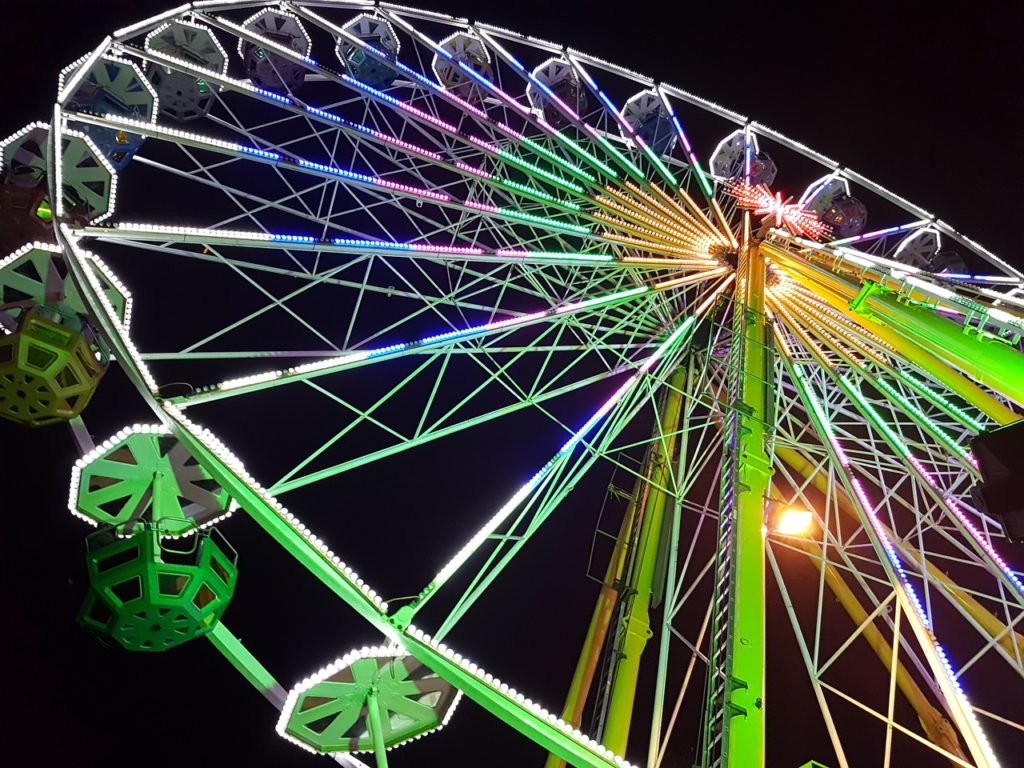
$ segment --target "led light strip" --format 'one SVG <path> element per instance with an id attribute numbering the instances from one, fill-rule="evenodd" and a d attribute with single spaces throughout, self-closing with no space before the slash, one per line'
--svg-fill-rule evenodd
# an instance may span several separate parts
<path id="1" fill-rule="evenodd" d="M 574 56 L 570 54 L 568 58 L 571 65 L 581 75 L 588 86 L 604 105 L 612 118 L 619 126 L 622 131 L 640 148 L 642 152 L 655 167 L 664 180 L 672 187 L 676 188 L 680 185 L 679 181 L 656 154 L 636 132 L 634 128 L 624 119 L 620 111 L 605 92 L 598 85 L 581 62 Z M 637 171 L 636 166 L 627 160 L 628 165 Z"/>
<path id="2" fill-rule="evenodd" d="M 512 259 L 518 261 L 569 265 L 582 262 L 609 264 L 649 264 L 670 267 L 698 267 L 706 269 L 721 266 L 716 260 L 704 258 L 685 259 L 656 258 L 625 255 L 619 258 L 609 253 L 593 252 L 530 251 L 523 249 L 504 248 L 492 250 L 475 247 L 420 243 L 407 243 L 359 238 L 339 237 L 324 241 L 313 236 L 294 233 L 271 233 L 255 231 L 228 230 L 131 222 L 122 222 L 108 227 L 84 227 L 73 231 L 84 236 L 105 239 L 117 238 L 204 244 L 218 242 L 227 245 L 238 244 L 253 247 L 276 248 L 284 244 L 306 245 L 313 252 L 359 253 L 370 251 L 382 251 L 400 253 L 420 253 L 454 257 L 477 257 L 483 260 L 497 260 Z M 677 253 L 688 255 L 683 249 L 672 249 Z M 659 250 L 656 246 L 645 250 Z"/>
<path id="3" fill-rule="evenodd" d="M 537 718 L 556 728 L 568 737 L 597 756 L 609 761 L 618 768 L 636 768 L 636 767 L 572 725 L 533 701 L 471 661 L 444 644 L 433 639 L 431 635 L 410 624 L 406 631 L 406 635 L 414 640 L 427 646 L 444 657 L 448 661 L 506 698 L 517 703 Z"/>
<path id="4" fill-rule="evenodd" d="M 464 109 L 511 138 L 522 143 L 550 161 L 555 163 L 579 178 L 592 182 L 596 181 L 595 177 L 577 166 L 570 163 L 503 123 L 492 120 L 488 114 L 414 69 L 393 58 L 357 37 L 332 24 L 308 9 L 302 9 L 307 18 L 314 19 L 358 47 L 362 48 L 383 63 L 396 68 L 445 99 Z M 598 161 L 569 138 L 565 137 L 542 121 L 537 121 L 542 128 L 566 144 L 577 154 L 593 162 L 614 177 L 614 171 Z M 467 68 L 467 72 L 472 76 L 486 89 L 529 118 L 529 113 L 508 94 L 497 88 L 494 84 Z M 403 19 L 387 14 L 393 21 L 440 55 L 450 59 L 448 52 L 414 28 Z"/>
<path id="5" fill-rule="evenodd" d="M 951 403 L 948 399 L 931 389 L 924 381 L 905 371 L 899 371 L 899 376 L 915 389 L 941 408 L 957 417 L 965 424 L 977 432 L 985 431 L 986 427 L 982 422 L 972 416 L 961 408 Z"/>
<path id="6" fill-rule="evenodd" d="M 798 306 L 785 300 L 785 297 L 776 297 L 781 299 L 787 308 L 783 309 L 782 305 L 775 306 L 792 321 L 792 317 L 788 314 L 787 309 L 801 318 L 807 326 L 812 329 L 826 346 L 831 348 L 854 367 L 859 370 L 863 370 L 866 365 L 866 361 L 857 357 L 860 350 L 856 350 L 847 345 L 845 339 L 841 340 L 835 334 L 834 329 L 827 328 Z"/>
<path id="7" fill-rule="evenodd" d="M 179 141 L 201 148 L 234 152 L 273 161 L 280 161 L 283 156 L 279 153 L 265 150 L 192 132 L 160 125 L 132 118 L 113 115 L 97 115 L 82 113 L 64 112 L 66 119 L 90 123 L 113 129 L 126 129 L 149 137 Z"/>
<path id="8" fill-rule="evenodd" d="M 436 345 L 453 340 L 466 340 L 492 331 L 509 329 L 530 324 L 545 319 L 599 306 L 610 305 L 649 293 L 657 292 L 724 275 L 725 267 L 663 281 L 650 286 L 638 286 L 591 299 L 571 302 L 549 309 L 422 337 L 417 340 L 392 344 L 385 347 L 356 351 L 284 369 L 271 370 L 225 380 L 210 388 L 197 389 L 193 395 L 177 399 L 175 403 L 182 409 L 206 400 L 215 399 L 212 393 L 221 393 L 281 380 L 293 380 L 300 377 L 305 378 L 314 373 L 326 374 L 336 372 L 356 363 L 371 359 Z"/>
<path id="9" fill-rule="evenodd" d="M 722 263 L 704 251 L 696 250 L 671 244 L 667 239 L 643 227 L 631 225 L 627 222 L 601 212 L 593 214 L 595 218 L 609 226 L 615 226 L 634 234 L 624 234 L 609 230 L 603 231 L 599 234 L 603 239 L 634 247 L 642 252 L 670 254 L 697 260 L 708 265 L 718 265 Z M 636 234 L 643 234 L 650 238 L 637 237 Z M 630 256 L 624 256 L 622 260 L 630 260 Z"/>
<path id="10" fill-rule="evenodd" d="M 81 261 L 84 267 L 83 271 L 115 331 L 119 336 L 131 360 L 143 381 L 152 394 L 156 394 L 159 388 L 155 379 L 143 361 L 141 355 L 130 338 L 123 319 L 119 317 L 106 294 L 95 273 L 89 266 L 89 262 L 93 261 L 91 255 L 81 249 L 76 234 L 65 224 L 60 224 L 61 231 L 69 244 L 73 255 Z"/>
<path id="11" fill-rule="evenodd" d="M 371 187 L 392 190 L 417 199 L 425 198 L 438 202 L 461 206 L 551 228 L 583 235 L 590 235 L 590 226 L 583 226 L 520 211 L 514 208 L 502 207 L 471 200 L 460 202 L 447 193 L 424 189 L 386 179 L 300 158 L 286 160 L 279 153 L 259 149 L 175 129 L 169 129 L 125 118 L 110 119 L 81 115 L 80 119 L 101 125 L 124 126 L 137 129 L 140 133 L 177 140 L 196 146 L 223 152 L 235 152 L 242 156 L 254 156 L 284 168 L 293 167 Z M 558 201 L 558 204 L 573 209 L 575 204 Z M 112 215 L 112 210 L 96 221 Z M 112 200 L 115 187 L 112 181 Z"/>
<path id="12" fill-rule="evenodd" d="M 914 222 L 858 235 L 854 236 L 830 241 L 826 245 L 834 247 L 877 239 L 901 232 L 922 227 L 928 224 L 928 220 L 923 219 Z"/>
<path id="13" fill-rule="evenodd" d="M 560 221 L 506 207 L 498 207 L 491 204 L 468 200 L 463 204 L 470 208 L 532 223 L 540 224 L 544 226 L 584 235 L 588 235 L 592 232 L 590 227 Z"/>
<path id="14" fill-rule="evenodd" d="M 248 42 L 261 48 L 271 50 L 293 61 L 297 60 L 314 68 L 319 68 L 318 62 L 308 55 L 311 49 L 311 41 L 300 19 L 296 16 L 280 8 L 273 9 L 274 13 L 286 16 L 294 20 L 305 38 L 305 53 L 301 53 L 295 50 L 266 37 L 245 26 L 255 21 L 272 9 L 268 8 L 260 11 L 246 19 L 243 25 L 236 24 L 220 16 L 212 17 L 205 15 L 199 15 L 200 18 L 226 31 L 234 32 L 239 38 L 238 47 L 239 56 L 243 56 L 243 43 Z"/>
<path id="15" fill-rule="evenodd" d="M 881 377 L 870 373 L 864 365 L 858 363 L 857 367 L 862 376 L 869 377 L 872 384 L 880 388 L 914 417 L 921 426 L 940 440 L 957 456 L 977 469 L 978 465 L 973 455 L 956 441 L 950 434 Z M 891 368 L 886 361 L 852 337 L 845 337 L 845 341 L 852 343 L 861 351 L 871 356 L 887 369 Z M 825 332 L 797 307 L 793 306 L 786 297 L 778 297 L 821 333 Z M 890 372 L 898 375 L 898 371 L 892 370 Z"/>
<path id="16" fill-rule="evenodd" d="M 962 446 L 944 429 L 891 385 L 882 378 L 872 378 L 872 384 L 879 387 L 897 401 L 900 405 L 927 425 L 927 429 L 938 437 L 949 449 L 962 458 L 968 461 L 977 469 L 978 462 L 971 452 Z"/>
<path id="17" fill-rule="evenodd" d="M 405 102 L 344 73 L 341 77 L 344 82 L 368 94 L 381 101 L 396 107 L 405 112 L 429 123 L 456 137 L 460 136 L 459 129 L 454 125 L 438 118 Z"/>
<path id="18" fill-rule="evenodd" d="M 612 231 L 604 231 L 598 234 L 603 238 L 624 245 L 633 247 L 642 252 L 669 254 L 700 259 L 710 264 L 718 264 L 717 260 L 703 253 L 696 253 L 690 249 L 680 248 L 666 244 L 646 240 L 642 238 L 622 234 Z M 638 260 L 626 255 L 623 260 Z"/>
<path id="19" fill-rule="evenodd" d="M 585 194 L 586 190 L 581 186 L 539 166 L 515 155 L 503 148 L 493 144 L 475 135 L 469 135 L 467 139 L 477 147 L 489 154 L 500 158 L 506 162 L 531 174 L 539 176 L 545 180 L 565 190 L 579 194 Z"/>
<path id="20" fill-rule="evenodd" d="M 655 90 L 669 115 L 678 137 L 690 162 L 690 165 L 698 179 L 701 188 L 707 198 L 711 200 L 714 196 L 714 191 L 699 162 L 677 115 L 667 95 L 660 85 Z"/>
<path id="21" fill-rule="evenodd" d="M 713 224 L 701 212 L 699 221 L 686 210 L 669 200 L 665 200 L 668 196 L 660 191 L 662 200 L 658 200 L 643 190 L 632 181 L 626 180 L 626 186 L 632 193 L 663 213 L 668 220 L 676 227 L 690 233 L 696 233 L 709 238 L 725 246 L 731 244 Z M 647 210 L 646 206 L 641 206 L 635 198 L 628 198 L 629 203 Z M 613 192 L 609 186 L 605 190 L 625 200 L 626 196 L 619 192 Z M 691 198 L 683 193 L 684 198 L 690 200 L 692 205 L 696 207 Z"/>
<path id="22" fill-rule="evenodd" d="M 802 296 L 793 297 L 773 291 L 772 294 L 830 337 L 841 339 L 843 344 L 850 346 L 863 356 L 870 359 L 881 366 L 888 368 L 890 363 L 882 354 L 873 349 L 850 333 L 843 323 L 837 322 L 837 318 L 822 312 L 818 306 L 804 302 Z"/>
<path id="23" fill-rule="evenodd" d="M 481 37 L 485 39 L 505 61 L 512 65 L 521 75 L 543 92 L 572 120 L 582 124 L 582 118 L 561 99 L 544 83 L 531 72 L 517 59 L 511 54 L 491 35 L 484 30 L 480 30 Z M 585 160 L 606 175 L 614 179 L 619 178 L 619 174 L 609 165 L 598 158 L 587 150 L 581 145 L 553 127 L 541 117 L 536 119 L 537 124 L 547 133 L 559 141 L 578 157 Z"/>
<path id="24" fill-rule="evenodd" d="M 710 248 L 718 240 L 713 233 L 708 234 L 690 222 L 682 222 L 669 219 L 657 213 L 641 203 L 616 190 L 607 187 L 606 190 L 614 199 L 603 195 L 595 198 L 595 202 L 599 205 L 615 211 L 629 219 L 639 223 L 645 224 L 660 233 L 660 238 L 674 241 L 706 253 L 710 256 Z"/>

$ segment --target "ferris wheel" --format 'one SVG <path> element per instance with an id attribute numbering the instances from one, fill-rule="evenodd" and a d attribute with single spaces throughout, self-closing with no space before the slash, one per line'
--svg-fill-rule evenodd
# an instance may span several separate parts
<path id="1" fill-rule="evenodd" d="M 763 767 L 782 738 L 772 711 L 791 685 L 806 688 L 832 752 L 806 755 L 807 766 L 856 766 L 867 748 L 887 767 L 908 754 L 921 765 L 1009 766 L 1024 727 L 1024 585 L 1020 572 L 1024 509 L 1013 486 L 1024 428 L 1024 274 L 930 213 L 803 144 L 707 100 L 580 51 L 488 25 L 388 3 L 195 2 L 118 30 L 61 73 L 54 112 L 0 142 L 0 416 L 30 427 L 69 423 L 82 453 L 70 476 L 69 512 L 87 525 L 88 588 L 79 621 L 126 650 L 155 653 L 204 637 L 278 710 L 277 733 L 297 747 L 354 766 L 417 765 L 416 745 L 390 751 L 457 721 L 464 697 L 549 753 L 545 768 L 642 766 Z M 252 559 L 229 542 L 245 515 L 362 627 L 327 656 L 304 657 L 305 679 L 281 679 L 233 631 L 232 600 Z M 578 659 L 567 659 L 560 697 L 528 690 L 515 676 L 546 643 L 529 621 L 531 596 L 505 602 L 520 653 L 491 667 L 494 650 L 464 629 L 521 562 L 541 584 L 564 543 L 545 535 L 556 523 L 590 548 L 595 601 L 589 625 L 554 628 L 580 638 Z M 93 438 L 86 408 L 111 365 L 117 364 L 153 417 Z M 766 660 L 768 625 L 787 625 L 786 654 L 805 671 L 801 681 L 776 681 Z M 386 508 L 338 501 L 388 492 L 396 485 L 412 502 Z M 504 765 L 498 752 L 485 757 L 451 747 L 452 765 Z M 377 541 L 344 535 L 349 515 L 371 517 Z M 576 499 L 597 486 L 604 498 L 598 527 Z M 463 508 L 442 509 L 455 484 L 470 489 Z M 423 579 L 395 586 L 389 573 Z M 416 562 L 392 568 L 399 551 Z"/>

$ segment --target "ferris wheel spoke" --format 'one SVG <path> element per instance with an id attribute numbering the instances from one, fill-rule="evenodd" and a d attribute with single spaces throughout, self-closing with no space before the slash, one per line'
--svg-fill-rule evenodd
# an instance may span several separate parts
<path id="1" fill-rule="evenodd" d="M 580 442 L 586 446 L 584 452 L 574 458 L 568 457 L 554 464 L 532 492 L 520 500 L 518 515 L 510 515 L 516 509 L 502 508 L 508 515 L 507 532 L 502 536 L 492 531 L 484 538 L 497 540 L 494 549 L 490 552 L 435 634 L 441 638 L 445 637 L 494 582 L 556 509 L 576 484 L 598 461 L 609 453 L 609 444 L 625 425 L 630 422 L 650 399 L 652 393 L 639 386 L 624 395 L 616 404 L 607 421 L 600 425 L 593 438 Z M 415 611 L 432 595 L 437 583 L 436 577 L 411 607 Z"/>
<path id="2" fill-rule="evenodd" d="M 68 117 L 77 121 L 117 130 L 123 130 L 154 138 L 165 139 L 173 143 L 200 149 L 317 179 L 340 182 L 353 191 L 368 195 L 371 199 L 390 200 L 395 197 L 420 202 L 428 201 L 436 206 L 476 216 L 498 219 L 507 223 L 530 227 L 551 233 L 574 234 L 601 243 L 610 242 L 592 231 L 592 227 L 558 219 L 551 216 L 493 204 L 470 198 L 460 200 L 448 193 L 409 185 L 389 179 L 299 157 L 286 159 L 281 153 L 251 147 L 154 125 L 126 118 L 104 117 L 69 112 Z M 579 207 L 567 207 L 554 200 L 539 200 L 569 214 L 576 214 Z"/>
<path id="3" fill-rule="evenodd" d="M 955 677 L 946 652 L 939 644 L 929 617 L 906 571 L 901 557 L 894 548 L 878 515 L 880 510 L 871 500 L 860 479 L 851 473 L 850 461 L 835 433 L 820 401 L 811 392 L 800 368 L 790 362 L 789 347 L 782 336 L 777 334 L 784 360 L 794 381 L 801 382 L 797 387 L 807 413 L 813 418 L 823 435 L 828 437 L 833 455 L 834 465 L 843 467 L 838 473 L 861 518 L 871 523 L 872 539 L 880 562 L 898 595 L 902 607 L 915 636 L 927 659 L 935 680 L 973 758 L 983 763 L 992 762 L 991 749 L 970 705 L 961 689 L 953 684 Z"/>
<path id="4" fill-rule="evenodd" d="M 818 488 L 822 494 L 830 494 L 834 492 L 838 493 L 839 508 L 847 513 L 852 514 L 852 504 L 842 491 L 837 489 L 837 483 L 830 481 L 826 482 L 822 481 L 818 484 Z M 958 602 L 953 603 L 957 609 L 962 610 L 964 605 L 974 605 L 974 614 L 983 617 L 987 616 L 987 621 L 999 626 L 998 621 L 989 614 L 962 591 L 957 589 L 959 596 Z M 919 558 L 914 549 L 898 538 L 893 537 L 911 565 L 919 567 L 916 563 Z M 796 487 L 800 481 L 787 473 L 787 465 L 784 463 L 779 463 L 778 465 L 784 476 L 787 476 L 787 482 Z M 838 540 L 830 539 L 828 544 L 830 551 L 844 553 L 844 544 Z M 861 567 L 852 564 L 847 570 L 858 579 L 863 579 L 864 575 Z M 940 572 L 925 560 L 926 565 L 930 572 Z M 817 507 L 816 503 L 808 499 L 805 503 L 811 508 Z M 942 575 L 943 582 L 947 589 L 950 586 L 948 578 Z M 801 419 L 798 423 L 798 429 L 802 429 L 806 419 Z M 825 509 L 833 509 L 834 505 L 827 502 L 827 497 L 826 502 Z M 865 594 L 872 595 L 871 591 L 867 589 L 862 585 Z M 993 629 L 991 636 L 998 637 L 999 635 L 997 631 Z M 827 518 L 826 523 L 823 527 L 828 536 Z M 816 476 L 813 473 L 809 474 L 804 470 L 806 477 Z M 808 459 L 806 466 L 814 466 L 814 464 Z M 776 454 L 776 462 L 778 455 L 779 451 L 777 449 Z M 830 662 L 823 667 L 826 669 Z M 889 536 L 893 536 L 891 530 Z M 1006 645 L 1013 645 L 1005 642 Z M 787 461 L 793 461 L 788 458 Z"/>
<path id="5" fill-rule="evenodd" d="M 832 324 L 829 318 L 802 302 L 800 306 L 784 295 L 779 295 L 777 299 L 804 322 L 806 327 L 810 328 L 821 342 L 839 354 L 843 361 L 859 378 L 880 389 L 889 402 L 902 408 L 914 423 L 932 438 L 945 446 L 956 465 L 966 472 L 969 480 L 980 476 L 969 450 L 963 447 L 959 441 L 916 406 L 883 377 L 883 373 L 891 377 L 898 387 L 899 381 L 897 374 L 886 360 L 869 348 L 860 344 L 855 337 L 845 335 L 845 329 L 841 329 Z M 972 433 L 968 433 L 964 436 L 969 439 Z"/>
<path id="6" fill-rule="evenodd" d="M 1024 583 L 1010 569 L 989 540 L 968 517 L 955 498 L 937 482 L 935 475 L 924 465 L 907 444 L 901 435 L 887 422 L 853 382 L 843 374 L 836 373 L 829 362 L 820 356 L 820 350 L 812 345 L 812 350 L 818 354 L 819 362 L 832 381 L 854 406 L 861 419 L 872 428 L 902 467 L 906 475 L 931 501 L 932 509 L 950 520 L 956 528 L 962 540 L 969 542 L 974 555 L 981 558 L 984 568 L 1002 582 L 1004 586 L 1013 591 L 1020 602 L 1024 607 Z M 899 489 L 899 483 L 882 483 L 894 491 Z M 873 446 L 869 455 L 878 453 Z"/>
<path id="7" fill-rule="evenodd" d="M 534 218 L 529 218 L 528 215 L 520 213 L 511 209 L 507 209 L 489 210 L 497 207 L 493 206 L 489 206 L 489 208 L 482 208 L 477 207 L 476 210 L 478 214 L 482 211 L 489 214 L 500 215 L 504 212 L 507 216 L 513 220 L 528 220 L 535 224 L 539 222 Z M 220 85 L 227 87 L 234 85 L 238 83 L 231 83 L 223 79 L 218 77 L 214 73 L 212 78 L 210 78 L 211 73 L 200 72 L 195 74 L 211 79 L 211 82 L 216 82 Z M 259 95 L 265 98 L 269 98 L 266 92 L 259 89 L 245 88 L 241 88 L 248 95 Z M 269 100 L 276 102 L 273 104 L 280 107 L 283 105 L 283 99 L 285 103 L 291 104 L 292 100 L 287 97 L 276 97 Z M 514 193 L 522 194 L 522 188 L 514 185 L 506 185 L 506 188 L 516 192 Z M 307 169 L 320 170 L 313 167 L 318 164 L 309 165 L 305 160 L 298 167 Z M 323 115 L 319 115 L 317 116 L 322 118 L 328 114 L 320 110 L 313 110 L 313 114 L 317 115 L 317 113 L 323 113 Z M 391 184 L 392 182 L 383 179 L 378 181 L 385 184 Z M 525 171 L 530 169 L 522 167 L 521 162 L 518 167 L 518 168 Z M 176 61 L 172 60 L 173 61 L 163 61 L 164 65 L 168 65 L 168 63 L 173 63 Z M 140 55 L 138 51 L 127 51 L 135 54 Z M 133 126 L 136 130 L 140 130 L 140 126 Z M 262 159 L 267 159 L 268 155 L 264 155 Z M 194 68 L 189 68 L 184 71 L 187 71 Z M 83 115 L 81 119 L 87 119 Z M 460 172 L 466 169 L 458 169 Z M 347 180 L 352 180 L 350 176 Z M 145 58 L 147 56 L 144 55 L 141 57 Z M 362 138 L 366 139 L 365 134 Z M 150 56 L 150 53 L 145 54 Z M 181 62 L 176 62 L 180 65 Z M 336 123 L 338 121 L 331 121 Z M 545 200 L 545 202 L 551 202 L 546 200 Z M 313 108 L 307 108 L 307 110 Z M 398 185 L 399 187 L 404 185 Z"/>
<path id="8" fill-rule="evenodd" d="M 640 285 L 610 294 L 569 302 L 533 312 L 423 337 L 415 341 L 401 342 L 374 349 L 356 349 L 343 352 L 335 347 L 338 355 L 283 370 L 265 371 L 222 382 L 215 387 L 201 389 L 194 394 L 173 399 L 181 407 L 252 392 L 330 374 L 355 366 L 421 352 L 422 350 L 494 336 L 500 339 L 516 329 L 541 322 L 565 323 L 579 314 L 611 309 L 640 297 L 648 297 L 660 291 L 678 289 L 681 284 L 698 283 L 723 276 L 725 270 L 717 269 L 683 278 L 677 278 L 650 285 Z M 238 327 L 306 290 L 316 283 L 309 283 L 182 350 L 186 354 Z M 599 341 L 608 342 L 607 336 L 620 330 L 629 318 L 628 314 L 597 338 L 580 339 L 580 344 L 568 347 L 576 348 Z M 561 368 L 556 380 L 568 374 L 573 365 L 568 365 Z M 411 318 L 426 310 L 422 307 L 412 313 Z M 390 327 L 397 328 L 403 321 L 397 321 Z M 603 354 L 602 349 L 594 345 L 597 354 Z M 605 364 L 611 368 L 615 360 Z M 332 271 L 323 275 L 329 277 Z"/>
<path id="9" fill-rule="evenodd" d="M 613 412 L 622 412 L 624 402 L 630 402 L 638 389 L 637 385 L 647 380 L 647 375 L 660 358 L 671 352 L 668 359 L 674 359 L 697 321 L 702 318 L 722 290 L 731 283 L 731 275 L 680 324 L 673 331 L 602 406 L 575 432 L 554 457 L 536 472 L 502 508 L 498 510 L 440 571 L 407 609 L 413 616 L 495 532 L 509 521 L 522 504 L 535 502 L 545 490 L 553 474 L 562 472 L 564 463 L 572 454 L 575 446 L 585 440 L 590 431 L 603 423 L 607 426 L 606 417 Z M 518 541 L 512 548 L 517 550 L 521 545 Z M 502 561 L 507 564 L 509 557 Z M 525 514 L 525 508 L 519 514 Z"/>
<path id="10" fill-rule="evenodd" d="M 181 244 L 186 243 L 281 250 L 283 245 L 291 243 L 311 252 L 361 255 L 371 251 L 386 254 L 389 258 L 491 262 L 496 263 L 571 266 L 590 265 L 609 268 L 626 267 L 633 269 L 703 269 L 720 268 L 717 263 L 700 260 L 690 261 L 682 259 L 653 259 L 626 255 L 618 258 L 608 253 L 571 252 L 475 247 L 341 237 L 322 240 L 307 235 L 183 226 L 121 222 L 107 226 L 86 226 L 79 230 L 83 235 L 110 240 L 119 239 Z"/>
<path id="11" fill-rule="evenodd" d="M 568 60 L 593 94 L 602 104 L 609 118 L 632 143 L 639 147 L 641 156 L 645 158 L 669 187 L 673 189 L 680 187 L 679 180 L 656 153 L 624 118 L 618 108 L 596 82 L 582 62 L 571 51 L 568 55 Z M 615 152 L 616 156 L 623 162 L 624 168 L 635 179 L 646 181 L 646 176 L 635 163 L 626 159 L 622 154 Z M 601 137 L 597 141 L 602 144 L 607 144 L 609 139 Z M 587 131 L 597 138 L 596 128 Z"/>
<path id="12" fill-rule="evenodd" d="M 846 303 L 858 296 L 859 284 L 848 278 L 825 272 L 824 268 L 812 265 L 789 251 L 765 244 L 764 246 L 781 265 L 787 274 L 828 299 L 829 303 L 890 344 L 905 358 L 930 376 L 953 390 L 996 422 L 1003 424 L 1013 422 L 1017 417 L 1013 410 L 987 389 L 970 379 L 950 364 L 958 365 L 963 371 L 979 374 L 978 381 L 989 378 L 979 372 L 973 364 L 962 365 L 966 360 L 959 356 L 952 360 L 944 351 L 931 344 L 923 344 L 920 337 L 904 335 L 893 328 L 900 328 L 899 317 L 894 327 L 849 309 Z M 952 329 L 939 323 L 938 329 L 944 332 Z M 952 341 L 952 336 L 946 336 L 946 341 Z M 935 317 L 932 322 L 942 320 Z"/>
<path id="13" fill-rule="evenodd" d="M 481 88 L 516 115 L 517 119 L 555 139 L 575 157 L 587 163 L 593 172 L 588 174 L 577 166 L 567 169 L 568 162 L 501 122 L 487 121 L 500 134 L 519 143 L 528 151 L 555 163 L 577 176 L 592 183 L 596 182 L 595 171 L 613 179 L 619 177 L 615 171 L 574 140 L 545 122 L 533 118 L 530 110 L 488 78 L 468 68 L 460 67 L 473 80 L 475 87 Z M 385 17 L 407 31 L 412 37 L 426 47 L 433 55 L 450 60 L 449 53 L 428 36 L 420 31 L 407 19 L 398 13 L 389 10 L 384 12 Z M 488 41 L 505 61 L 513 65 L 518 64 L 486 31 L 473 29 L 479 36 Z M 412 75 L 417 81 L 451 99 L 452 94 L 417 73 L 399 65 L 402 71 Z M 519 66 L 515 68 L 519 74 L 527 76 L 533 84 L 539 82 Z M 476 116 L 489 119 L 470 105 L 469 111 Z M 575 113 L 570 113 L 570 119 L 579 120 Z M 460 99 L 459 106 L 467 107 Z M 560 104 L 560 109 L 566 105 Z"/>
<path id="14" fill-rule="evenodd" d="M 446 636 L 514 558 L 561 502 L 597 461 L 602 459 L 622 468 L 627 469 L 613 459 L 613 453 L 626 449 L 614 443 L 623 428 L 638 417 L 642 409 L 649 406 L 656 414 L 655 393 L 673 387 L 668 374 L 677 367 L 685 349 L 680 348 L 673 359 L 667 358 L 657 373 L 652 372 L 639 387 L 633 388 L 617 403 L 591 439 L 584 438 L 579 443 L 586 448 L 583 453 L 556 467 L 509 524 L 505 535 L 489 537 L 497 539 L 496 545 L 460 596 L 437 632 L 437 638 Z M 661 444 L 667 439 L 674 439 L 679 432 L 668 434 L 657 430 L 643 445 Z M 680 494 L 680 489 L 653 485 L 651 490 L 672 494 Z M 536 506 L 530 513 L 531 503 Z"/>
<path id="15" fill-rule="evenodd" d="M 326 480 L 352 470 L 443 438 L 449 437 L 465 430 L 514 413 L 533 407 L 537 404 L 560 397 L 621 374 L 621 369 L 596 374 L 584 379 L 539 394 L 531 401 L 522 401 L 450 424 L 436 429 L 421 429 L 419 434 L 404 443 L 392 445 L 367 454 L 279 482 L 273 486 L 273 493 L 282 494 Z"/>

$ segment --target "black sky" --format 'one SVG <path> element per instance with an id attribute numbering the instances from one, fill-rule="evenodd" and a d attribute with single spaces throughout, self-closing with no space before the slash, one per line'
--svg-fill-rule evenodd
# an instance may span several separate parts
<path id="1" fill-rule="evenodd" d="M 1019 246 L 1024 168 L 1024 98 L 1021 36 L 1024 20 L 1018 3 L 970 2 L 951 10 L 939 3 L 821 2 L 810 4 L 624 2 L 610 7 L 579 0 L 514 0 L 503 5 L 451 0 L 428 6 L 566 43 L 714 100 L 800 140 L 922 206 L 1014 264 L 1024 265 Z M 74 452 L 67 432 L 60 428 L 28 432 L 2 422 L 0 432 L 0 510 L 8 524 L 2 568 L 9 592 L 0 650 L 8 665 L 2 753 L 56 765 L 313 765 L 317 762 L 276 738 L 272 710 L 202 640 L 161 656 L 133 657 L 104 650 L 73 622 L 83 591 L 82 527 L 65 512 L 67 479 Z M 0 132 L 5 135 L 50 112 L 59 69 L 97 44 L 104 34 L 172 3 L 82 2 L 8 4 L 0 32 L 0 66 L 6 85 Z M 283 684 L 371 637 L 350 638 L 320 609 L 330 602 L 293 594 L 287 587 L 301 580 L 278 579 L 246 562 L 244 548 L 238 606 L 261 616 L 244 626 L 270 654 L 296 655 Z M 490 752 L 488 746 L 506 731 L 468 705 L 461 724 L 428 748 L 412 747 L 394 753 L 393 766 L 539 766 L 537 750 Z M 575 588 L 528 585 L 537 595 L 539 618 L 557 614 L 566 620 L 559 647 L 573 647 L 593 593 L 582 579 Z M 94 406 L 112 427 L 145 414 L 115 371 Z M 370 494 L 344 500 L 346 507 L 368 514 L 375 512 Z M 526 621 L 519 630 L 525 634 L 539 629 Z M 543 663 L 532 674 L 546 675 Z"/>

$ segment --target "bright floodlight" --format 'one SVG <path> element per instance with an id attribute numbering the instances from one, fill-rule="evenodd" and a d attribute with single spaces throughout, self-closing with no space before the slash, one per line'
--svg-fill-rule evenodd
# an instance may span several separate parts
<path id="1" fill-rule="evenodd" d="M 809 510 L 797 507 L 787 507 L 781 513 L 776 521 L 775 532 L 786 535 L 800 535 L 805 533 L 810 529 L 813 519 L 812 514 Z"/>

